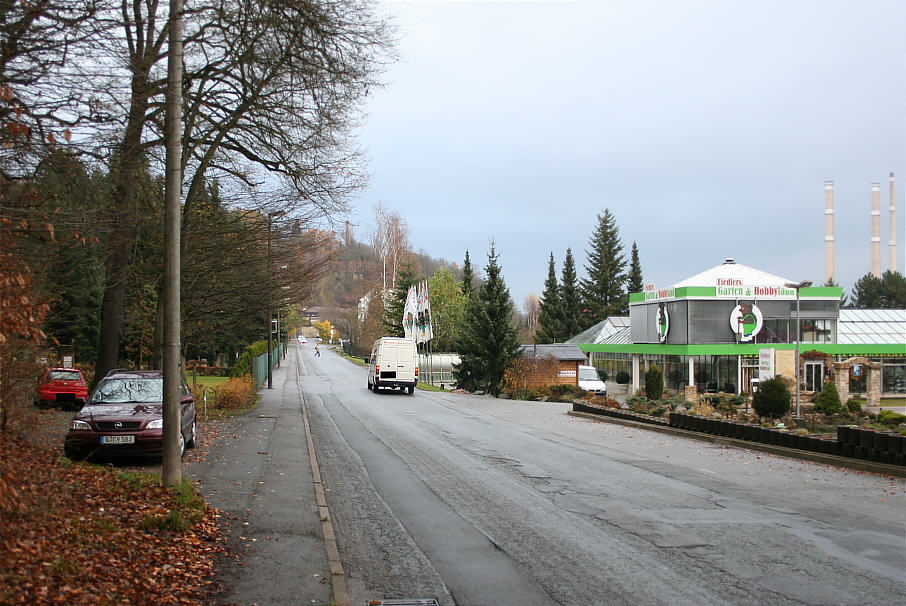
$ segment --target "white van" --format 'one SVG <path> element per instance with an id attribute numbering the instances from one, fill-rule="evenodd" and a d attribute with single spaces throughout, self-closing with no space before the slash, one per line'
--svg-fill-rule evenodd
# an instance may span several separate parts
<path id="1" fill-rule="evenodd" d="M 592 366 L 580 365 L 578 368 L 578 388 L 591 392 L 597 395 L 606 397 L 606 384 L 601 380 L 596 368 Z"/>
<path id="2" fill-rule="evenodd" d="M 385 387 L 407 389 L 409 394 L 413 393 L 418 380 L 418 370 L 416 343 L 414 339 L 409 339 L 394 337 L 383 337 L 374 342 L 370 357 L 365 360 L 369 363 L 368 380 L 368 388 L 377 393 L 379 388 Z"/>

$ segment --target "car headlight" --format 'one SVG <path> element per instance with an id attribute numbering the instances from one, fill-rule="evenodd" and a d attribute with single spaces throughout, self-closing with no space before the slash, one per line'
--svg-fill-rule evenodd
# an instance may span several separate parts
<path id="1" fill-rule="evenodd" d="M 163 425 L 163 419 L 155 419 L 157 420 L 153 420 L 145 427 L 148 429 L 162 429 Z"/>
<path id="2" fill-rule="evenodd" d="M 74 419 L 71 424 L 70 429 L 75 430 L 90 430 L 91 428 L 88 422 Z"/>

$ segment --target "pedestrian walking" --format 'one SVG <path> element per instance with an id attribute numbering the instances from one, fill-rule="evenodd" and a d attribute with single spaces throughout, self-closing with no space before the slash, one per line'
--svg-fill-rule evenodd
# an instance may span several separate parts
<path id="1" fill-rule="evenodd" d="M 315 357 L 320 357 L 320 349 L 319 345 L 316 345 L 315 350 Z"/>

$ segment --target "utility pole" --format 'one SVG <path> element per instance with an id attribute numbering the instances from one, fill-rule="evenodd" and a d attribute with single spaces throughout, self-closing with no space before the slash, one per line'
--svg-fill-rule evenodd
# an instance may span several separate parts
<path id="1" fill-rule="evenodd" d="M 163 385 L 164 389 L 163 420 L 162 485 L 173 488 L 181 483 L 181 406 L 182 386 L 180 362 L 180 337 L 181 333 L 180 312 L 181 214 L 181 135 L 183 32 L 182 15 L 183 5 L 182 0 L 170 0 L 168 42 L 168 77 L 165 120 L 166 164 L 165 198 L 166 208 L 165 234 L 166 266 L 164 285 L 164 308 Z"/>

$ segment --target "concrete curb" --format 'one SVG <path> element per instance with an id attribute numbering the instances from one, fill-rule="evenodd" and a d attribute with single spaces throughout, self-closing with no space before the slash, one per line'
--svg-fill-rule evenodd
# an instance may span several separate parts
<path id="1" fill-rule="evenodd" d="M 790 458 L 794 458 L 861 471 L 906 478 L 906 467 L 875 462 L 859 459 L 806 451 L 761 443 L 679 429 L 665 425 L 658 425 L 638 422 L 630 420 L 583 412 L 567 411 L 568 415 L 601 422 L 605 422 L 643 429 L 712 443 L 722 444 L 739 448 L 769 453 Z"/>

